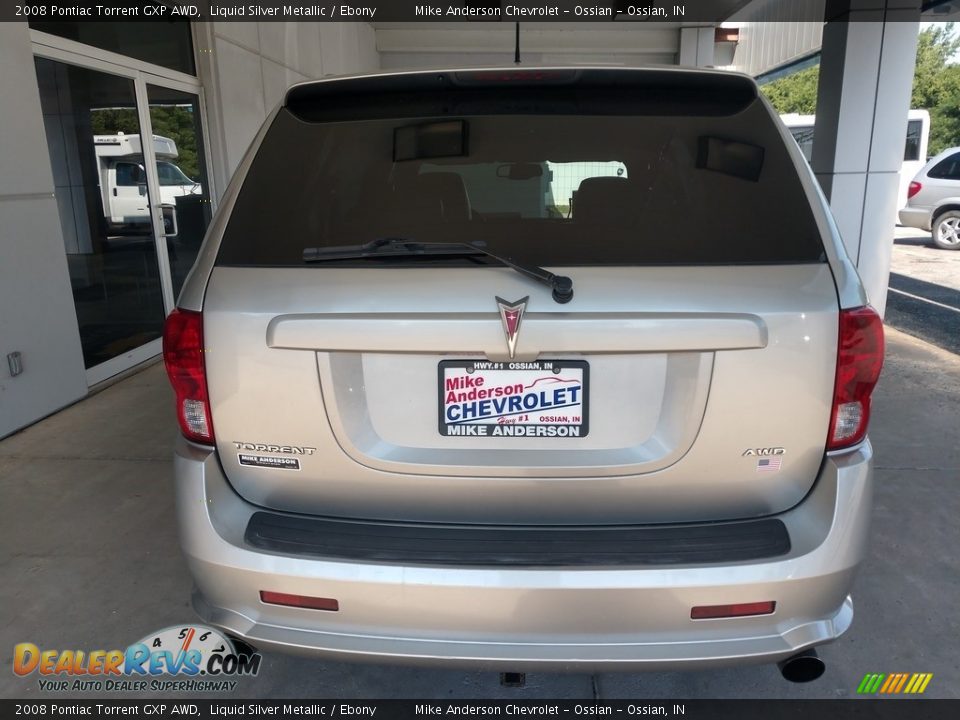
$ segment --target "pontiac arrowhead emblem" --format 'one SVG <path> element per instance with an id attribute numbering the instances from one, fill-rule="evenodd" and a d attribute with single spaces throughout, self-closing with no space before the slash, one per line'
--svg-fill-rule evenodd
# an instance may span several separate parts
<path id="1" fill-rule="evenodd" d="M 518 335 L 522 319 L 529 296 L 527 296 L 515 302 L 511 303 L 499 297 L 495 297 L 498 307 L 507 341 L 510 359 L 514 358 Z"/>

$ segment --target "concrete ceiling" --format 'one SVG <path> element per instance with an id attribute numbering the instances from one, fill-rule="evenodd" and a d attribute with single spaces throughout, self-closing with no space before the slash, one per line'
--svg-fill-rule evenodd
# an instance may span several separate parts
<path id="1" fill-rule="evenodd" d="M 647 53 L 676 52 L 681 23 L 622 23 L 521 23 L 521 48 L 524 53 L 562 52 L 567 53 Z M 373 23 L 379 52 L 426 53 L 514 53 L 515 29 L 513 23 Z"/>
<path id="2" fill-rule="evenodd" d="M 680 27 L 716 26 L 749 4 L 752 0 L 698 0 L 696 4 L 696 21 L 682 22 L 657 22 L 618 15 L 612 21 L 582 22 L 521 22 L 521 51 L 525 56 L 562 55 L 583 55 L 587 61 L 604 56 L 640 56 L 646 59 L 673 56 L 678 52 Z M 378 50 L 382 53 L 395 53 L 419 55 L 442 53 L 497 55 L 514 51 L 515 23 L 505 17 L 500 22 L 371 22 L 376 32 Z M 608 4 L 600 0 L 597 5 Z"/>

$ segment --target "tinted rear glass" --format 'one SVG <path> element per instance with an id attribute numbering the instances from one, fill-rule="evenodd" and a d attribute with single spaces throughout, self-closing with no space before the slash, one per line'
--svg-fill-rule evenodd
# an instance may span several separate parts
<path id="1" fill-rule="evenodd" d="M 939 179 L 960 179 L 960 153 L 956 153 L 941 161 L 928 172 L 928 177 Z"/>
<path id="2" fill-rule="evenodd" d="M 739 97 L 735 106 L 705 102 L 703 94 L 632 99 L 628 93 L 573 97 L 561 87 L 551 91 L 556 101 L 524 102 L 493 91 L 481 99 L 474 89 L 463 102 L 463 90 L 429 97 L 411 93 L 368 98 L 353 96 L 344 104 L 318 98 L 280 111 L 253 161 L 226 229 L 218 259 L 221 265 L 302 265 L 303 249 L 357 244 L 384 237 L 402 237 L 421 242 L 483 241 L 489 249 L 523 261 L 549 266 L 591 265 L 804 263 L 822 261 L 822 244 L 807 198 L 773 119 L 757 99 Z"/>

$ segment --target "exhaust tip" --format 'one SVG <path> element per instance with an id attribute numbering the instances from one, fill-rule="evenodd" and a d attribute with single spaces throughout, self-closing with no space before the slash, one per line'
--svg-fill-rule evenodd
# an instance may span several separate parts
<path id="1" fill-rule="evenodd" d="M 778 663 L 778 667 L 784 679 L 796 683 L 810 682 L 821 677 L 825 670 L 825 664 L 814 648 L 810 648 Z"/>
<path id="2" fill-rule="evenodd" d="M 515 672 L 502 672 L 500 675 L 500 684 L 505 687 L 514 687 L 519 688 L 525 686 L 525 673 Z"/>

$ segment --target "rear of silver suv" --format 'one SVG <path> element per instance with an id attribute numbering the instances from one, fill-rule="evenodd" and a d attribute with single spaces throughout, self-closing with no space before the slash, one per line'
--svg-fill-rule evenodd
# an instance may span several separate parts
<path id="1" fill-rule="evenodd" d="M 871 500 L 871 448 L 865 436 L 872 390 L 882 363 L 883 335 L 806 163 L 749 77 L 712 71 L 552 68 L 423 72 L 345 78 L 296 85 L 266 124 L 233 179 L 166 330 L 164 351 L 182 430 L 174 462 L 182 544 L 196 583 L 194 606 L 204 620 L 261 647 L 385 661 L 443 662 L 506 669 L 673 668 L 784 660 L 841 635 L 852 621 L 849 587 L 866 550 Z M 816 675 L 807 663 L 794 676 Z"/>

